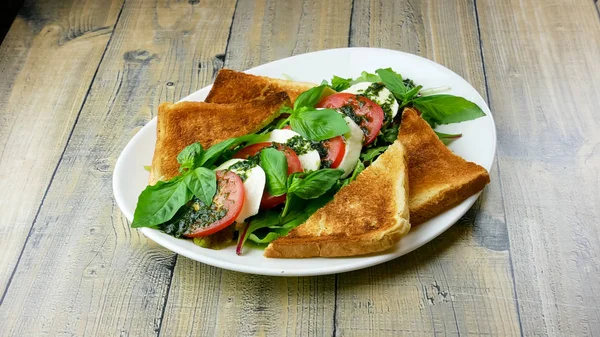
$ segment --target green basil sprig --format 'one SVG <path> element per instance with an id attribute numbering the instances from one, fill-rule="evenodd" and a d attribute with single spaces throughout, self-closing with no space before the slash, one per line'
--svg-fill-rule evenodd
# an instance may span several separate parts
<path id="1" fill-rule="evenodd" d="M 320 141 L 332 138 L 349 132 L 349 127 L 341 114 L 331 109 L 325 109 L 321 110 L 301 110 L 292 114 L 289 120 L 292 129 L 300 134 L 305 138 L 314 141 Z"/>
<path id="2" fill-rule="evenodd" d="M 277 124 L 277 128 L 282 128 L 285 124 L 289 123 L 294 131 L 297 132 L 305 138 L 314 141 L 320 141 L 338 136 L 349 132 L 349 128 L 342 116 L 334 110 L 328 109 L 318 110 L 314 107 L 322 98 L 326 85 L 321 85 L 310 89 L 301 94 L 296 100 L 293 109 L 287 107 L 282 109 L 282 112 L 291 114 L 289 118 L 284 120 Z"/>
<path id="3" fill-rule="evenodd" d="M 286 187 L 288 164 L 284 153 L 273 148 L 265 148 L 260 153 L 260 165 L 265 172 L 266 178 L 266 186 L 269 193 L 273 196 L 279 196 L 286 193 Z"/>
<path id="4" fill-rule="evenodd" d="M 306 173 L 302 172 L 298 173 L 294 173 L 287 177 L 287 193 L 285 205 L 281 216 L 287 215 L 290 209 L 295 202 L 296 197 L 305 200 L 318 198 L 328 192 L 337 182 L 344 172 L 343 170 L 326 168 Z"/>
<path id="5" fill-rule="evenodd" d="M 264 140 L 266 135 L 249 134 L 241 137 L 228 139 L 217 144 L 204 151 L 200 143 L 192 144 L 183 149 L 177 157 L 180 167 L 181 175 L 175 177 L 168 181 L 159 181 L 154 185 L 146 187 L 139 196 L 131 227 L 136 228 L 143 227 L 158 228 L 162 224 L 170 220 L 180 208 L 190 201 L 195 195 L 206 207 L 210 206 L 217 191 L 216 175 L 212 168 L 214 164 L 228 158 L 229 152 L 242 144 L 249 144 Z"/>
<path id="6" fill-rule="evenodd" d="M 193 194 L 188 188 L 182 179 L 181 178 L 166 182 L 159 181 L 154 186 L 147 186 L 145 190 L 141 193 L 138 199 L 138 203 L 134 213 L 134 219 L 131 225 L 133 228 L 144 227 L 156 228 L 160 224 L 171 219 L 179 209 L 183 205 L 192 199 Z"/>
<path id="7" fill-rule="evenodd" d="M 415 98 L 412 102 L 413 106 L 422 112 L 422 117 L 427 120 L 428 119 L 438 124 L 446 124 L 455 123 L 475 119 L 486 115 L 481 109 L 481 108 L 474 103 L 465 99 L 466 98 L 443 94 L 426 96 Z"/>

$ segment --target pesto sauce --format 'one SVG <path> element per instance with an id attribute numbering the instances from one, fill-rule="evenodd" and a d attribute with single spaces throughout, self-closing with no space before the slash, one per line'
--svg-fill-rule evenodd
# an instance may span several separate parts
<path id="1" fill-rule="evenodd" d="M 180 208 L 172 219 L 162 224 L 161 223 L 161 228 L 165 233 L 176 237 L 180 237 L 186 233 L 190 233 L 200 228 L 203 228 L 223 218 L 227 214 L 228 210 L 213 203 L 209 206 L 207 206 L 198 198 L 194 197 L 190 202 Z"/>
<path id="2" fill-rule="evenodd" d="M 306 153 L 315 149 L 313 143 L 305 139 L 301 136 L 298 135 L 291 138 L 283 145 L 285 145 L 291 148 L 297 155 L 301 155 L 306 154 Z"/>
<path id="3" fill-rule="evenodd" d="M 248 177 L 248 171 L 258 165 L 259 161 L 259 153 L 249 157 L 245 160 L 239 161 L 230 166 L 227 170 L 234 171 L 244 182 Z"/>

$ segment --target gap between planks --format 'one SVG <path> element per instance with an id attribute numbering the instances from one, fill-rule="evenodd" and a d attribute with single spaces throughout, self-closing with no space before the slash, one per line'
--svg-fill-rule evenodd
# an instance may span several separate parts
<path id="1" fill-rule="evenodd" d="M 479 0 L 473 0 L 474 12 L 477 28 L 477 37 L 479 45 L 479 49 L 481 60 L 485 90 L 485 99 L 491 111 L 493 107 L 492 108 L 490 97 L 490 91 L 485 60 L 485 56 L 483 50 L 483 45 L 481 31 L 481 27 L 477 3 Z M 520 336 L 524 336 L 523 327 L 521 317 L 521 310 L 519 302 L 514 270 L 513 254 L 510 248 L 510 236 L 507 237 L 508 243 L 508 261 L 514 296 L 513 300 L 515 304 L 517 320 L 519 327 Z M 506 205 L 504 202 L 505 197 L 504 197 L 502 185 L 502 173 L 500 167 L 498 157 L 498 152 L 496 152 L 494 160 L 497 168 L 497 175 L 500 188 L 500 194 L 502 201 L 502 207 L 504 219 L 506 219 Z"/>

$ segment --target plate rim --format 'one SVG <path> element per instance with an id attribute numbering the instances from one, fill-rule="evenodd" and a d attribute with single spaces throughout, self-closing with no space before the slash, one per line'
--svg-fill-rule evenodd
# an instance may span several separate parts
<path id="1" fill-rule="evenodd" d="M 137 228 L 149 239 L 171 251 L 196 261 L 220 268 L 244 273 L 271 276 L 314 276 L 334 274 L 353 271 L 381 264 L 405 255 L 423 246 L 439 236 L 451 227 L 470 209 L 482 192 L 482 190 L 444 213 L 463 205 L 467 205 L 463 213 L 459 212 L 430 235 L 412 245 L 400 254 L 392 254 L 384 252 L 364 256 L 365 259 L 350 266 L 346 265 L 338 266 L 334 264 L 325 267 L 305 268 L 288 270 L 274 269 L 262 269 L 253 265 L 249 266 L 216 259 L 207 255 L 195 254 L 179 245 L 174 245 L 163 237 L 165 234 L 157 230 L 149 228 Z M 490 108 L 486 101 L 476 89 L 464 78 L 445 66 L 434 61 L 421 56 L 401 51 L 382 48 L 358 47 L 339 48 L 327 49 L 294 55 L 280 59 L 271 61 L 243 71 L 251 73 L 262 67 L 266 67 L 282 60 L 301 56 L 339 51 L 369 50 L 369 52 L 402 54 L 407 57 L 420 59 L 441 68 L 465 81 L 477 96 L 485 105 L 491 122 L 492 140 L 492 153 L 490 163 L 478 163 L 490 173 L 496 160 L 497 140 L 497 133 L 495 121 Z M 127 211 L 122 207 L 124 203 L 123 196 L 118 189 L 116 173 L 121 172 L 125 159 L 125 154 L 138 138 L 142 137 L 142 130 L 152 124 L 156 124 L 157 117 L 155 116 L 147 123 L 130 139 L 121 152 L 117 160 L 113 171 L 112 184 L 113 192 L 116 203 L 129 222 L 133 221 L 133 213 Z M 212 83 L 191 93 L 177 102 L 185 101 L 204 90 L 210 90 Z M 354 256 L 350 257 L 343 257 L 329 258 L 319 257 L 310 259 L 325 259 L 332 260 L 348 258 L 358 258 L 362 256 Z M 292 261 L 295 259 L 286 259 Z"/>

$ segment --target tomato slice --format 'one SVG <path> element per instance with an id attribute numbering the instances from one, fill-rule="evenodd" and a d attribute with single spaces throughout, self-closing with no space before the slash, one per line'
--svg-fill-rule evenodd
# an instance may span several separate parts
<path id="1" fill-rule="evenodd" d="M 365 134 L 365 145 L 372 143 L 377 136 L 382 126 L 384 118 L 384 113 L 382 108 L 377 104 L 366 97 L 348 93 L 338 93 L 324 98 L 315 106 L 318 108 L 325 108 L 336 109 L 347 115 L 359 125 Z"/>
<path id="2" fill-rule="evenodd" d="M 281 144 L 276 144 L 276 148 L 284 153 L 286 157 L 288 165 L 288 175 L 297 172 L 302 172 L 302 166 L 296 153 L 290 148 Z M 264 142 L 247 146 L 236 153 L 233 157 L 236 158 L 246 159 L 251 156 L 255 155 L 264 148 L 274 144 L 271 142 Z M 273 196 L 265 189 L 260 204 L 261 209 L 270 209 L 285 202 L 287 195 Z"/>
<path id="3" fill-rule="evenodd" d="M 337 168 L 341 163 L 345 154 L 346 144 L 341 136 L 337 136 L 335 137 L 321 142 L 327 153 L 326 157 L 322 159 L 322 161 L 331 162 L 330 168 Z"/>
<path id="4" fill-rule="evenodd" d="M 216 172 L 217 182 L 217 192 L 210 207 L 201 204 L 200 208 L 190 213 L 197 218 L 215 218 L 214 222 L 208 224 L 197 221 L 192 223 L 189 230 L 183 234 L 186 237 L 200 237 L 209 235 L 217 232 L 227 227 L 232 224 L 241 212 L 245 196 L 245 192 L 242 179 L 236 174 L 230 171 L 220 170 Z"/>
<path id="5" fill-rule="evenodd" d="M 273 196 L 265 189 L 261 200 L 260 207 L 262 209 L 270 209 L 282 204 L 286 201 L 286 194 L 285 194 L 278 196 Z"/>

